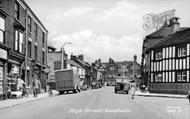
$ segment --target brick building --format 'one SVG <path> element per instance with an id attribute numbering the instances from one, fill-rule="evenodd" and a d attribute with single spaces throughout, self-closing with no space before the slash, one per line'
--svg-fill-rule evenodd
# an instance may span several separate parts
<path id="1" fill-rule="evenodd" d="M 4 58 L 2 63 L 3 69 L 1 68 L 4 72 L 2 73 L 4 74 L 3 79 L 4 93 L 6 93 L 6 88 L 9 83 L 14 83 L 10 80 L 14 80 L 15 77 L 20 76 L 26 82 L 27 86 L 31 87 L 32 81 L 32 75 L 37 74 L 39 81 L 40 79 L 41 84 L 41 88 L 45 88 L 45 81 L 47 77 L 47 73 L 44 72 L 44 68 L 45 70 L 47 66 L 47 60 L 46 62 L 47 54 L 47 38 L 48 32 L 47 30 L 38 18 L 24 0 L 1 0 L 0 6 L 1 12 L 1 29 L 2 33 L 1 35 L 3 39 L 1 43 L 0 43 L 3 48 L 5 48 L 0 52 L 2 52 L 4 56 L 2 57 Z M 7 58 L 5 58 L 6 56 L 7 54 Z"/>
<path id="2" fill-rule="evenodd" d="M 102 73 L 104 78 L 104 82 L 108 82 L 108 84 L 114 84 L 115 82 L 116 77 L 118 76 L 131 77 L 135 76 L 138 80 L 141 75 L 141 67 L 139 63 L 137 62 L 137 58 L 135 54 L 134 59 L 134 61 L 123 61 L 119 62 L 115 61 L 114 60 L 110 58 L 109 61 L 110 62 L 98 63 L 96 64 L 100 64 L 99 67 L 99 68 Z M 105 73 L 105 77 L 104 75 Z"/>
<path id="3" fill-rule="evenodd" d="M 62 51 L 56 51 L 56 48 L 50 43 L 48 43 L 48 49 L 47 60 L 47 64 L 50 69 L 50 71 L 48 77 L 49 80 L 55 80 L 55 76 L 54 72 L 55 70 L 66 69 L 67 67 L 68 60 L 67 58 L 67 54 L 64 52 L 63 54 Z"/>

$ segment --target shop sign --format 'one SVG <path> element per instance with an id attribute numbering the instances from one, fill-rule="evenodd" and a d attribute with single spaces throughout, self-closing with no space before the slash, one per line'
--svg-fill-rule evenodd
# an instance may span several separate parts
<path id="1" fill-rule="evenodd" d="M 0 49 L 0 58 L 3 59 L 7 60 L 7 51 L 6 50 Z"/>
<path id="2" fill-rule="evenodd" d="M 173 10 L 169 10 L 158 14 L 150 13 L 151 14 L 146 14 L 143 18 L 144 20 L 143 29 L 147 31 L 152 29 L 155 28 L 156 28 L 156 30 L 160 29 L 164 24 L 164 23 L 168 21 L 172 18 L 175 17 L 175 13 L 173 13 L 177 10 L 174 9 Z"/>

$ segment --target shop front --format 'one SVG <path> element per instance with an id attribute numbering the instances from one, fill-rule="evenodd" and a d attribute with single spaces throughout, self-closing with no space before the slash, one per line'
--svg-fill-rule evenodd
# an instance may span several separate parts
<path id="1" fill-rule="evenodd" d="M 7 75 L 6 77 L 6 72 L 7 58 L 7 52 L 8 54 L 7 50 L 5 50 L 1 48 L 0 49 L 0 100 L 3 99 L 7 98 L 6 97 L 5 93 L 6 95 L 6 83 L 7 83 L 6 79 Z"/>

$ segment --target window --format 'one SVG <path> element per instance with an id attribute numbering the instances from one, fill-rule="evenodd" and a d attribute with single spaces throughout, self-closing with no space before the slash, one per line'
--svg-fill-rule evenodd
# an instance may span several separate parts
<path id="1" fill-rule="evenodd" d="M 4 39 L 5 25 L 5 20 L 4 19 L 0 17 L 0 43 L 4 43 Z"/>
<path id="2" fill-rule="evenodd" d="M 28 41 L 28 57 L 31 58 L 31 53 L 32 45 L 30 41 Z"/>
<path id="3" fill-rule="evenodd" d="M 37 37 L 38 33 L 38 27 L 36 23 L 35 24 L 35 32 L 34 30 L 35 34 L 35 37 Z"/>
<path id="4" fill-rule="evenodd" d="M 34 51 L 35 56 L 35 60 L 37 60 L 37 54 L 38 50 L 37 52 L 37 46 L 35 46 Z"/>
<path id="5" fill-rule="evenodd" d="M 14 50 L 19 52 L 22 53 L 23 53 L 23 41 L 24 37 L 23 36 L 23 32 L 17 29 L 15 31 L 15 43 Z"/>
<path id="6" fill-rule="evenodd" d="M 184 47 L 178 47 L 177 50 L 177 56 L 179 57 L 183 57 L 187 55 L 187 49 L 184 45 Z"/>
<path id="7" fill-rule="evenodd" d="M 162 51 L 156 51 L 155 54 L 155 60 L 161 60 L 162 58 Z"/>
<path id="8" fill-rule="evenodd" d="M 28 16 L 28 28 L 31 33 L 32 28 L 31 27 L 31 18 L 32 17 Z"/>
<path id="9" fill-rule="evenodd" d="M 19 3 L 17 2 L 15 2 L 15 18 L 19 20 Z"/>
<path id="10" fill-rule="evenodd" d="M 61 61 L 54 61 L 54 70 L 60 70 L 61 68 Z"/>
<path id="11" fill-rule="evenodd" d="M 176 82 L 187 82 L 187 71 L 177 71 L 176 74 Z"/>
<path id="12" fill-rule="evenodd" d="M 42 64 L 45 64 L 45 53 L 46 52 L 42 51 Z"/>
<path id="13" fill-rule="evenodd" d="M 162 82 L 162 73 L 160 71 L 159 73 L 155 73 L 155 82 Z"/>
<path id="14" fill-rule="evenodd" d="M 42 42 L 45 43 L 45 34 L 46 33 L 42 32 Z"/>

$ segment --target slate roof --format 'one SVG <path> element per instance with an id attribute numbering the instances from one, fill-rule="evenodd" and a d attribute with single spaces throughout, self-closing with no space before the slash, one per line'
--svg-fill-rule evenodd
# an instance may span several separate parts
<path id="1" fill-rule="evenodd" d="M 190 43 L 190 28 L 189 28 L 182 30 L 178 31 L 173 34 L 171 34 L 161 39 L 160 41 L 150 48 L 151 49 L 161 48 L 165 47 L 172 46 L 180 44 Z"/>
<path id="2" fill-rule="evenodd" d="M 76 63 L 72 60 L 68 60 L 68 62 L 70 65 L 75 66 L 79 68 L 83 68 L 81 66 Z"/>
<path id="3" fill-rule="evenodd" d="M 49 40 L 47 43 L 47 46 L 51 48 L 56 49 L 52 44 L 52 42 L 51 44 Z"/>

